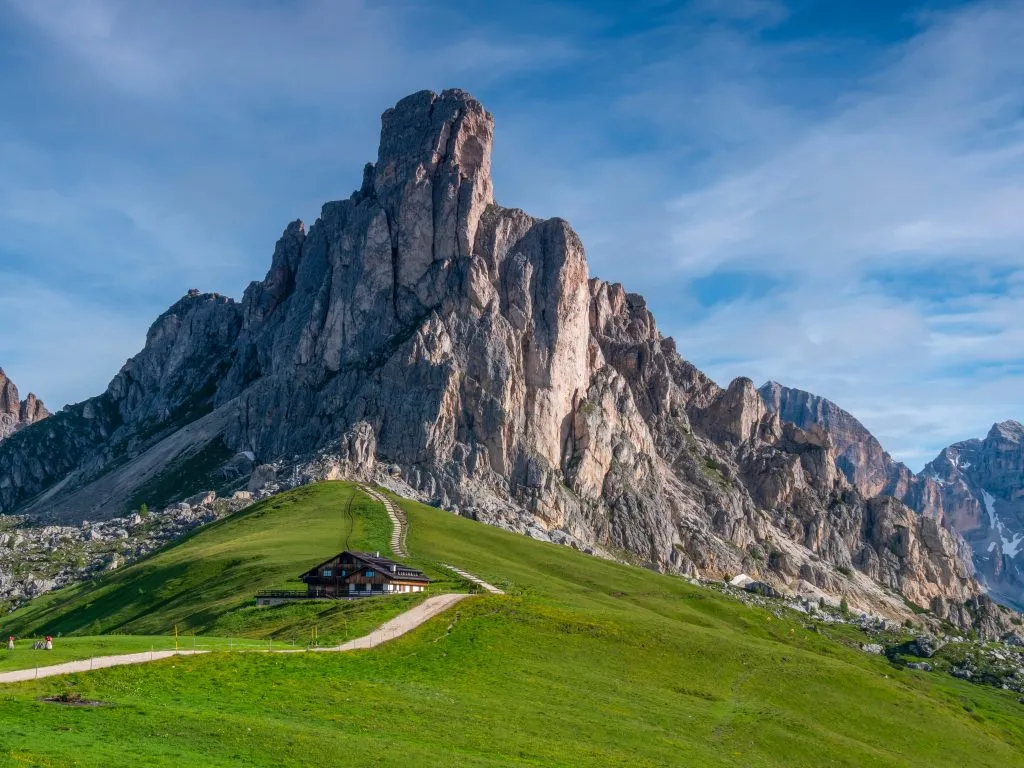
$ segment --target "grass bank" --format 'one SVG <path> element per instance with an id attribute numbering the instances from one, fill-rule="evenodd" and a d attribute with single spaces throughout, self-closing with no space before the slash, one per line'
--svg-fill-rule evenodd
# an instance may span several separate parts
<path id="1" fill-rule="evenodd" d="M 213 654 L 0 688 L 0 755 L 30 765 L 306 766 L 343 760 L 347 766 L 835 766 L 1024 766 L 1024 707 L 1006 692 L 901 668 L 808 630 L 800 618 L 780 619 L 675 578 L 601 560 L 494 529 L 429 507 L 402 501 L 410 522 L 409 545 L 415 563 L 440 575 L 436 562 L 452 562 L 509 591 L 507 596 L 477 596 L 400 639 L 368 652 L 345 654 Z M 240 542 L 224 559 L 269 558 L 281 567 L 274 579 L 297 570 L 278 553 L 268 554 L 251 518 L 240 516 L 181 545 L 196 548 L 190 556 L 161 553 L 178 567 L 173 577 L 190 581 L 196 553 Z M 352 490 L 344 484 L 324 484 L 276 499 L 288 538 L 297 530 L 318 530 L 311 520 Z M 124 625 L 89 606 L 85 592 L 63 606 L 46 605 L 46 620 L 87 628 L 91 620 Z M 197 597 L 191 610 L 209 615 L 191 623 L 199 628 L 246 619 L 221 596 L 211 609 Z M 69 688 L 111 706 L 75 710 L 36 700 Z M 186 620 L 181 605 L 172 601 L 133 621 L 139 627 Z M 286 546 L 304 559 L 315 548 L 337 549 L 338 541 L 302 544 L 296 536 Z M 29 625 L 43 617 L 31 604 L 18 619 Z M 132 591 L 112 577 L 108 589 Z"/>

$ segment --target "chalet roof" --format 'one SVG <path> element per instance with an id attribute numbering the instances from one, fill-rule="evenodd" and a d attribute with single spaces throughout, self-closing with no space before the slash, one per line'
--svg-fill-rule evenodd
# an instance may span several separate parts
<path id="1" fill-rule="evenodd" d="M 429 578 L 421 571 L 412 567 L 381 556 L 377 553 L 369 553 L 347 550 L 334 556 L 315 566 L 300 576 L 300 580 L 308 577 L 312 577 L 323 567 L 348 555 L 369 567 L 394 580 L 429 582 Z"/>

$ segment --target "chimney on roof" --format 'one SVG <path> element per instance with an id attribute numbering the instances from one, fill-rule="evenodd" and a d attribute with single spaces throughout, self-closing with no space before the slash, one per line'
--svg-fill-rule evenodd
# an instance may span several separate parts
<path id="1" fill-rule="evenodd" d="M 377 551 L 375 552 L 375 556 L 379 558 L 380 557 L 380 553 L 381 552 Z"/>

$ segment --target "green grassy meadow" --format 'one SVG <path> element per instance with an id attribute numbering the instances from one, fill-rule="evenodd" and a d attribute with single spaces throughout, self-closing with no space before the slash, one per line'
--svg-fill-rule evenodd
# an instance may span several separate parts
<path id="1" fill-rule="evenodd" d="M 506 532 L 401 499 L 409 519 L 410 562 L 446 580 L 437 563 L 450 561 L 509 591 L 505 596 L 477 595 L 404 637 L 370 651 L 342 654 L 215 653 L 0 687 L 0 764 L 56 766 L 306 766 L 333 763 L 366 766 L 1024 766 L 1024 707 L 1008 692 L 894 666 L 805 627 L 808 618 L 782 619 L 675 578 L 605 561 Z M 357 494 L 350 524 L 343 513 L 353 489 L 345 483 L 326 483 L 281 495 L 198 532 L 186 541 L 93 584 L 48 595 L 5 619 L 23 635 L 63 626 L 65 634 L 129 633 L 165 635 L 174 625 L 203 633 L 263 640 L 270 634 L 302 636 L 313 620 L 344 636 L 355 617 L 306 616 L 313 606 L 286 606 L 291 614 L 249 607 L 254 589 L 278 586 L 350 543 L 351 548 L 387 550 L 387 520 L 379 506 Z M 69 690 L 109 706 L 72 709 L 37 699 Z M 363 621 L 379 623 L 387 617 L 390 598 L 380 598 Z M 431 591 L 467 591 L 464 582 L 444 581 Z"/>
<path id="2" fill-rule="evenodd" d="M 317 602 L 256 608 L 253 597 L 259 589 L 304 589 L 295 579 L 301 572 L 347 547 L 389 552 L 390 523 L 378 504 L 348 485 L 339 483 L 295 490 L 286 497 L 273 498 L 219 522 L 123 570 L 107 573 L 96 580 L 44 595 L 16 613 L 0 618 L 0 635 L 18 637 L 15 653 L 0 650 L 0 671 L 54 664 L 93 656 L 171 649 L 176 647 L 218 650 L 272 647 L 272 641 L 302 648 L 312 643 L 314 632 L 321 648 L 364 635 L 426 597 L 421 594 L 346 602 Z M 446 591 L 469 591 L 467 583 L 427 562 L 424 567 L 435 580 L 427 594 Z M 56 637 L 54 651 L 32 651 L 32 641 L 48 634 Z"/>

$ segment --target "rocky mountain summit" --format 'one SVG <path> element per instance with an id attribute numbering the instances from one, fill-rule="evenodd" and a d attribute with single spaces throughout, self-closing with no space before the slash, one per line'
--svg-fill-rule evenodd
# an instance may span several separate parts
<path id="1" fill-rule="evenodd" d="M 972 439 L 949 446 L 924 468 L 921 474 L 924 479 L 938 484 L 943 513 L 950 526 L 961 533 L 972 546 L 977 569 L 994 596 L 1024 610 L 1024 427 L 1016 421 L 1006 421 L 993 425 L 984 439 Z"/>
<path id="2" fill-rule="evenodd" d="M 876 438 L 851 415 L 825 398 L 770 382 L 758 389 L 770 410 L 805 429 L 819 427 L 828 431 L 837 449 L 837 464 L 850 482 L 866 495 L 883 495 L 895 498 L 965 538 L 979 577 L 998 600 L 1024 610 L 1024 426 L 1014 420 L 994 424 L 985 439 L 971 439 L 947 447 L 917 475 L 885 453 Z"/>
<path id="3" fill-rule="evenodd" d="M 22 401 L 17 387 L 7 376 L 2 368 L 0 368 L 0 440 L 7 438 L 15 432 L 50 415 L 43 402 L 31 393 Z"/>
<path id="4" fill-rule="evenodd" d="M 820 425 L 804 429 L 771 412 L 749 379 L 738 379 L 723 389 L 685 360 L 659 331 L 643 297 L 589 275 L 583 245 L 565 220 L 537 218 L 496 204 L 490 175 L 493 117 L 466 92 L 415 93 L 383 113 L 379 152 L 350 198 L 326 204 L 310 229 L 298 220 L 285 227 L 264 280 L 250 284 L 240 302 L 192 290 L 153 323 L 143 350 L 125 364 L 104 393 L 18 433 L 0 447 L 0 510 L 64 520 L 113 516 L 142 502 L 158 506 L 201 488 L 232 489 L 263 484 L 317 451 L 329 451 L 330 473 L 380 477 L 438 505 L 517 531 L 541 535 L 673 573 L 718 577 L 747 573 L 790 595 L 846 595 L 851 605 L 899 619 L 928 608 L 939 619 L 995 636 L 1004 630 L 1005 616 L 982 592 L 960 537 L 894 499 L 861 492 L 838 467 L 834 441 Z"/>
<path id="5" fill-rule="evenodd" d="M 935 513 L 939 509 L 934 498 L 937 488 L 920 479 L 904 463 L 895 461 L 883 448 L 877 439 L 852 415 L 827 399 L 804 391 L 785 387 L 775 382 L 767 382 L 758 390 L 769 409 L 783 420 L 793 423 L 804 429 L 820 426 L 828 432 L 835 448 L 837 465 L 851 482 L 867 497 L 882 495 L 895 496 L 905 501 L 910 497 L 922 497 L 923 503 L 911 505 L 928 513 Z"/>

